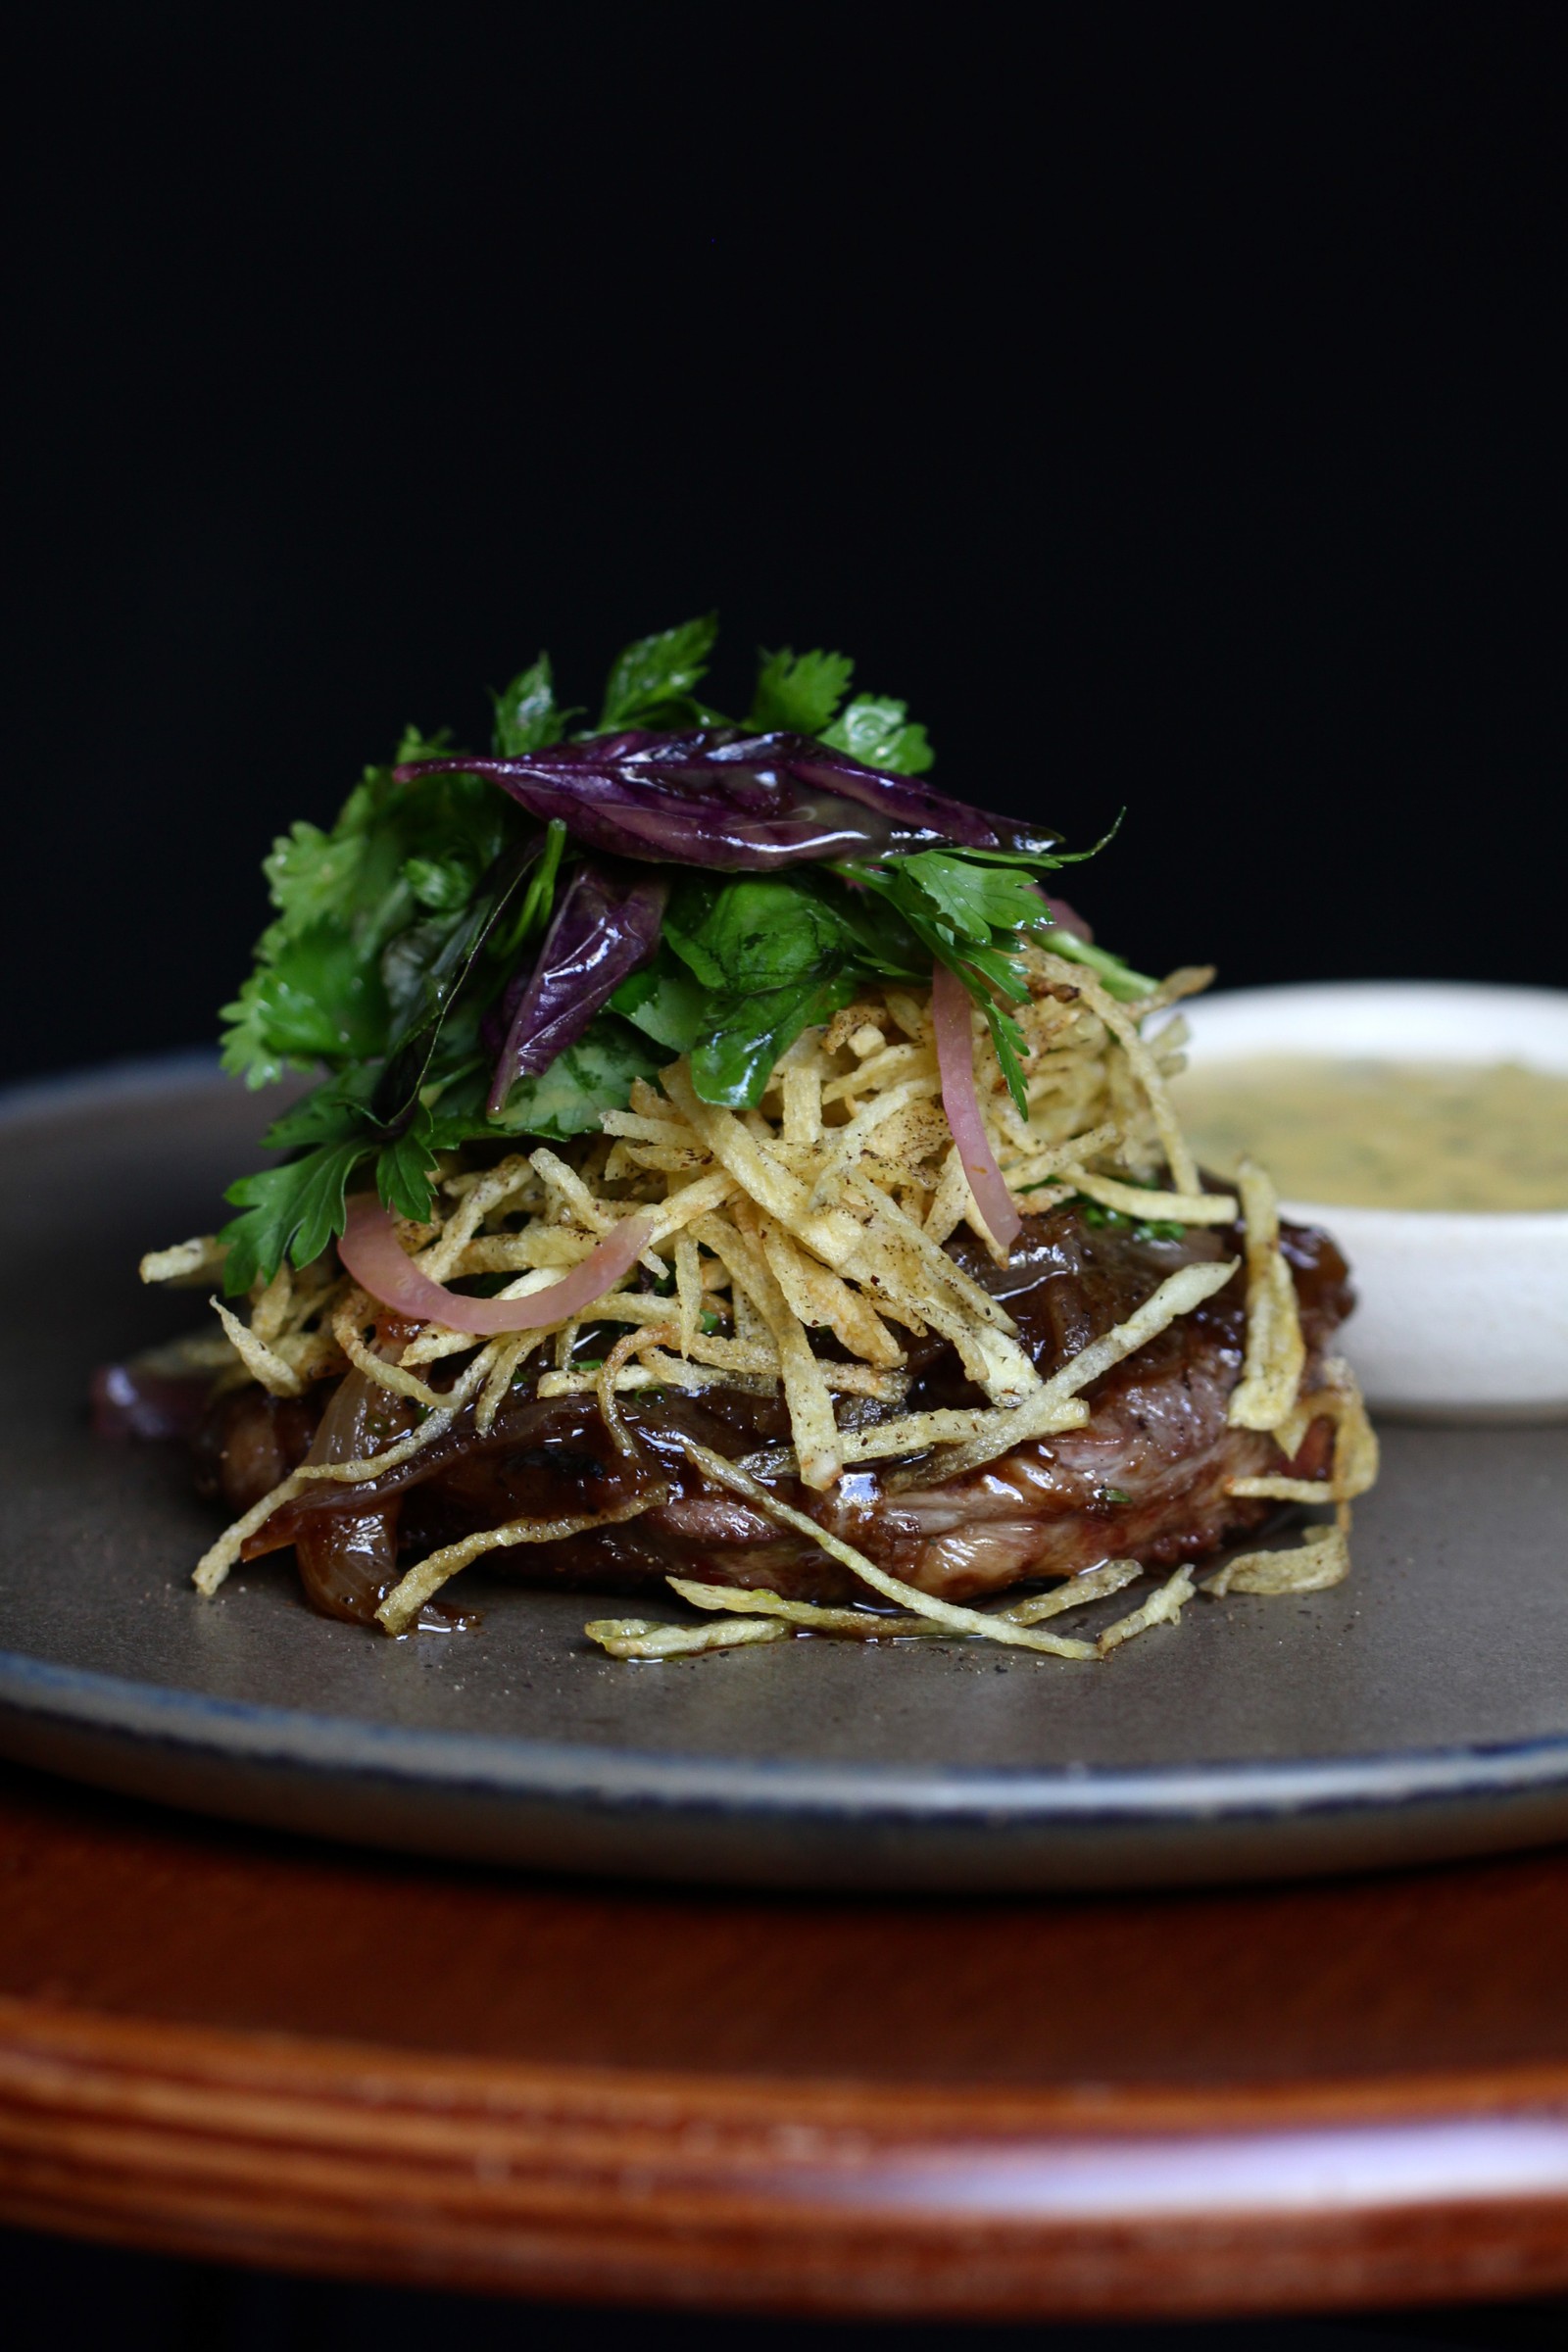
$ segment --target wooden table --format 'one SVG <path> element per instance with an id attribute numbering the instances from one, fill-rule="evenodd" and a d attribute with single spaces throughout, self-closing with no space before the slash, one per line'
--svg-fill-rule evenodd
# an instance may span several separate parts
<path id="1" fill-rule="evenodd" d="M 539 2296 L 848 2315 L 1095 2316 L 1270 2311 L 1543 2293 L 1568 2281 L 1568 1853 L 1374 1881 L 1149 1898 L 991 1902 L 797 1900 L 509 1879 L 313 1846 L 127 1805 L 8 1770 L 0 1775 L 0 2221 L 173 2251 L 342 2275 Z"/>

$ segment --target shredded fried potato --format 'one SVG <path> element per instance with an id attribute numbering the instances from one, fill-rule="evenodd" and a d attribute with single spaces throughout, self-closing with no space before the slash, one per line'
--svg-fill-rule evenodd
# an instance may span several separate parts
<path id="1" fill-rule="evenodd" d="M 1325 1590 L 1342 1582 L 1349 1573 L 1348 1549 L 1344 1532 L 1336 1527 L 1324 1531 L 1300 1545 L 1288 1550 L 1250 1552 L 1234 1556 L 1202 1584 L 1204 1592 L 1217 1598 L 1233 1592 L 1270 1596 Z"/>
<path id="2" fill-rule="evenodd" d="M 702 1609 L 762 1614 L 780 1619 L 808 1633 L 865 1641 L 951 1636 L 952 1628 L 930 1617 L 873 1610 L 867 1607 L 830 1607 L 782 1596 L 767 1590 L 713 1586 L 670 1575 L 665 1581 L 679 1596 Z M 1115 1592 L 1143 1573 L 1136 1560 L 1109 1561 L 1067 1581 L 1052 1592 L 1015 1603 L 998 1612 L 998 1621 L 1025 1627 Z"/>
<path id="3" fill-rule="evenodd" d="M 1234 1221 L 1239 1208 L 1235 1197 L 1225 1194 L 1185 1195 L 1131 1186 L 1103 1176 L 1093 1174 L 1075 1163 L 1064 1161 L 1057 1170 L 1064 1184 L 1095 1201 L 1134 1218 L 1182 1224 L 1226 1224 Z"/>
<path id="4" fill-rule="evenodd" d="M 693 1627 L 639 1619 L 606 1619 L 591 1621 L 583 1630 L 611 1655 L 622 1659 L 662 1659 L 738 1646 L 763 1644 L 790 1637 L 786 1624 L 758 1617 L 728 1619 Z"/>
<path id="5" fill-rule="evenodd" d="M 1249 1159 L 1242 1160 L 1238 1180 L 1245 1225 L 1248 1279 L 1248 1335 L 1243 1376 L 1227 1409 L 1230 1426 L 1278 1433 L 1295 1406 L 1306 1355 L 1294 1282 L 1280 1250 L 1276 1196 L 1267 1175 Z"/>
<path id="6" fill-rule="evenodd" d="M 200 1287 L 208 1285 L 221 1275 L 226 1251 L 215 1236 L 201 1236 L 143 1255 L 139 1264 L 139 1278 L 145 1284 L 177 1287 Z"/>
<path id="7" fill-rule="evenodd" d="M 197 1563 L 192 1580 L 199 1592 L 209 1598 L 223 1582 L 232 1566 L 239 1560 L 245 1542 L 264 1527 L 274 1511 L 300 1492 L 306 1482 L 299 1471 L 289 1474 L 222 1533 Z"/>
<path id="8" fill-rule="evenodd" d="M 1195 1589 L 1190 1569 L 1184 1565 L 1142 1605 L 1114 1623 L 1100 1636 L 1096 1648 L 1101 1657 L 1108 1656 L 1114 1648 L 1158 1624 L 1178 1622 L 1183 1606 L 1193 1597 Z"/>
<path id="9" fill-rule="evenodd" d="M 480 1532 L 436 1550 L 405 1575 L 376 1611 L 377 1619 L 389 1634 L 403 1633 L 449 1578 L 486 1551 L 522 1544 L 538 1544 L 562 1540 L 597 1527 L 628 1521 L 667 1498 L 667 1489 L 653 1487 L 622 1506 L 598 1513 L 551 1519 L 523 1519 Z"/>
<path id="10" fill-rule="evenodd" d="M 301 1395 L 304 1384 L 296 1370 L 270 1348 L 252 1327 L 245 1325 L 220 1301 L 214 1297 L 210 1301 L 227 1338 L 246 1369 L 258 1383 L 272 1395 L 286 1397 Z"/>
<path id="11" fill-rule="evenodd" d="M 1002 1612 L 1013 1622 L 1027 1626 L 1066 1610 L 1113 1593 L 1138 1578 L 1142 1572 L 1139 1561 L 1125 1559 L 1108 1561 L 1068 1580 L 1052 1592 L 1016 1602 Z"/>
<path id="12" fill-rule="evenodd" d="M 671 1576 L 665 1580 L 679 1596 L 699 1608 L 769 1616 L 810 1633 L 863 1640 L 884 1640 L 947 1635 L 950 1629 L 930 1619 L 855 1607 L 829 1607 L 781 1596 L 767 1590 L 719 1587 Z"/>
<path id="13" fill-rule="evenodd" d="M 198 1588 L 211 1594 L 271 1513 L 317 1479 L 362 1484 L 405 1463 L 470 1409 L 487 1435 L 525 1366 L 540 1398 L 593 1394 L 616 1448 L 637 1451 L 621 1399 L 652 1389 L 738 1390 L 783 1397 L 791 1444 L 756 1457 L 827 1496 L 847 1470 L 889 1462 L 895 1483 L 956 1480 L 1027 1443 L 1085 1427 L 1092 1385 L 1227 1284 L 1237 1259 L 1195 1259 L 1165 1277 L 1126 1318 L 1042 1379 L 1004 1307 L 945 1247 L 963 1223 L 996 1254 L 946 1120 L 928 996 L 888 987 L 805 1032 L 782 1056 L 760 1109 L 737 1113 L 701 1102 L 683 1059 L 603 1116 L 599 1134 L 471 1166 L 461 1152 L 442 1156 L 430 1220 L 399 1235 L 420 1271 L 441 1284 L 500 1275 L 508 1298 L 546 1292 L 630 1214 L 647 1219 L 650 1239 L 637 1267 L 595 1303 L 551 1325 L 487 1341 L 430 1322 L 397 1346 L 376 1338 L 374 1307 L 326 1255 L 253 1293 L 247 1317 L 218 1300 L 220 1385 L 253 1380 L 280 1398 L 351 1370 L 386 1393 L 395 1435 L 354 1462 L 305 1464 L 218 1540 L 197 1567 Z M 1203 1189 L 1167 1092 L 1187 1035 L 1179 1017 L 1146 1038 L 1144 1022 L 1212 976 L 1182 970 L 1135 1004 L 1116 1003 L 1087 968 L 1034 945 L 1023 951 L 1031 998 L 1018 1008 L 1026 1116 L 1010 1097 L 977 1010 L 975 1074 L 983 1120 L 1002 1173 L 1027 1210 L 1079 1197 L 1118 1218 L 1187 1227 L 1243 1224 L 1247 1290 L 1247 1358 L 1228 1411 L 1232 1427 L 1271 1436 L 1287 1468 L 1230 1482 L 1237 1497 L 1346 1504 L 1376 1478 L 1378 1448 L 1351 1375 L 1336 1360 L 1302 1393 L 1306 1348 L 1268 1178 L 1244 1162 L 1235 1196 Z M 614 1657 L 658 1658 L 806 1633 L 870 1642 L 958 1635 L 1087 1660 L 1177 1617 L 1195 1588 L 1184 1569 L 1093 1642 L 1034 1630 L 1050 1617 L 1119 1591 L 1142 1571 L 1119 1559 L 998 1611 L 948 1604 L 892 1576 L 726 1458 L 688 1443 L 694 1466 L 779 1525 L 807 1537 L 895 1609 L 839 1609 L 671 1578 L 679 1597 L 724 1621 L 690 1627 L 606 1619 L 587 1630 Z M 655 1507 L 665 1492 L 652 1477 L 634 1505 L 591 1518 L 515 1521 L 450 1544 L 408 1571 L 377 1613 L 388 1632 L 405 1631 L 447 1579 L 485 1552 L 553 1541 Z M 1348 1572 L 1343 1527 L 1291 1551 L 1240 1555 L 1203 1586 L 1208 1593 L 1316 1591 Z M 948 1340 L 983 1399 L 964 1408 L 906 1409 L 906 1338 Z M 201 1236 L 142 1259 L 145 1282 L 211 1282 L 223 1264 L 221 1244 Z M 1309 1428 L 1333 1421 L 1333 1472 L 1325 1482 L 1289 1474 Z"/>
<path id="14" fill-rule="evenodd" d="M 1229 1492 L 1237 1495 L 1288 1501 L 1347 1503 L 1369 1490 L 1379 1474 L 1379 1446 L 1357 1385 L 1345 1360 L 1331 1357 L 1324 1362 L 1325 1385 L 1302 1396 L 1295 1404 L 1289 1418 L 1273 1431 L 1277 1442 L 1288 1456 L 1295 1455 L 1313 1420 L 1326 1417 L 1335 1424 L 1334 1459 L 1328 1481 L 1267 1475 L 1231 1480 Z"/>

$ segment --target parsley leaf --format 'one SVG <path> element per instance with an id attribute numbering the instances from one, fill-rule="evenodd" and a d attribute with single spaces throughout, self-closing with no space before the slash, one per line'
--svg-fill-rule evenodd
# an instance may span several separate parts
<path id="1" fill-rule="evenodd" d="M 576 713 L 559 710 L 555 703 L 552 667 L 548 654 L 541 653 L 535 662 L 514 679 L 504 691 L 493 695 L 495 751 L 506 757 L 516 757 L 550 746 L 561 739 L 567 718 Z"/>
<path id="2" fill-rule="evenodd" d="M 995 890 L 996 870 L 976 866 L 972 881 L 964 876 L 962 853 L 919 853 L 911 857 L 890 858 L 877 865 L 846 864 L 836 869 L 844 878 L 880 897 L 888 910 L 925 948 L 928 958 L 942 961 L 958 976 L 985 1016 L 1004 1078 L 1020 1116 L 1029 1116 L 1022 1065 L 1025 1043 L 1021 1029 L 997 997 L 1025 1002 L 1029 990 L 1014 952 L 1016 924 L 994 930 L 987 909 L 1009 913 L 1014 906 L 1015 878 L 1002 871 L 1005 891 Z M 1045 909 L 1031 893 L 1036 917 L 1044 918 Z M 924 861 L 932 855 L 938 859 L 934 867 Z"/>
<path id="3" fill-rule="evenodd" d="M 926 728 L 907 719 L 907 705 L 899 699 L 861 695 L 854 698 L 833 723 L 822 730 L 821 739 L 868 765 L 909 775 L 925 772 L 934 762 Z"/>
<path id="4" fill-rule="evenodd" d="M 278 937 L 279 925 L 264 935 L 262 960 L 220 1015 L 227 1025 L 222 1048 L 222 1067 L 244 1077 L 252 1089 L 278 1080 L 287 1069 L 311 1070 L 320 1063 L 340 1067 L 379 1052 L 384 1042 L 387 1012 L 385 994 L 372 961 L 368 962 L 350 935 L 328 921 L 292 938 Z"/>
<path id="5" fill-rule="evenodd" d="M 269 1128 L 263 1141 L 269 1149 L 291 1151 L 345 1140 L 363 1130 L 363 1114 L 375 1074 L 370 1066 L 328 1081 L 297 1099 Z"/>
<path id="6" fill-rule="evenodd" d="M 940 851 L 921 852 L 897 861 L 901 880 L 917 888 L 958 939 L 990 946 L 993 931 L 1012 932 L 1044 925 L 1050 919 L 1039 893 L 1024 870 L 1011 866 L 998 867 Z"/>
<path id="7" fill-rule="evenodd" d="M 788 648 L 762 656 L 747 725 L 760 731 L 789 731 L 816 737 L 823 737 L 847 692 L 853 672 L 853 661 L 840 654 L 815 650 L 797 656 Z"/>
<path id="8" fill-rule="evenodd" d="M 375 1175 L 377 1190 L 384 1204 L 395 1213 L 417 1221 L 427 1216 L 434 1197 L 430 1179 L 432 1156 L 427 1120 L 417 1119 L 406 1133 L 381 1149 L 376 1157 Z"/>
<path id="9" fill-rule="evenodd" d="M 625 649 L 611 669 L 595 733 L 633 728 L 671 728 L 696 721 L 705 723 L 718 716 L 694 699 L 693 690 L 705 675 L 717 629 L 717 614 L 709 614 L 641 640 Z"/>
<path id="10" fill-rule="evenodd" d="M 344 1227 L 346 1181 L 366 1150 L 361 1140 L 321 1144 L 298 1159 L 239 1179 L 225 1191 L 224 1200 L 246 1212 L 223 1227 L 218 1239 L 228 1246 L 223 1284 L 230 1295 L 248 1291 L 257 1279 L 270 1279 L 287 1253 L 301 1268 L 317 1256 Z"/>
<path id="11" fill-rule="evenodd" d="M 382 968 L 382 955 L 438 897 L 455 906 L 459 872 L 480 875 L 529 824 L 514 805 L 480 778 L 460 773 L 428 775 L 400 785 L 389 768 L 367 768 L 329 832 L 300 821 L 276 841 L 264 866 L 277 916 L 258 942 L 255 966 L 233 1002 L 224 1006 L 223 1065 L 255 1087 L 276 1080 L 288 1068 L 345 1068 L 385 1052 L 394 1009 Z M 398 750 L 398 761 L 441 754 L 446 742 L 409 730 Z"/>

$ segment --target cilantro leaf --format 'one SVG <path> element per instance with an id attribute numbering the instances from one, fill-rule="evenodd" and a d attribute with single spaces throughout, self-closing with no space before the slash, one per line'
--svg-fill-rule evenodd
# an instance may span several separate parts
<path id="1" fill-rule="evenodd" d="M 841 654 L 815 650 L 797 656 L 788 648 L 762 657 L 747 725 L 760 731 L 788 731 L 823 738 L 847 692 L 853 672 L 853 661 Z"/>
<path id="2" fill-rule="evenodd" d="M 854 698 L 833 723 L 822 731 L 821 739 L 868 765 L 907 775 L 922 773 L 933 764 L 934 758 L 924 726 L 907 720 L 907 705 L 899 699 L 861 695 Z"/>
<path id="3" fill-rule="evenodd" d="M 295 1160 L 241 1178 L 227 1189 L 224 1199 L 244 1212 L 224 1226 L 218 1238 L 227 1246 L 223 1284 L 230 1296 L 248 1291 L 257 1279 L 270 1280 L 287 1253 L 300 1268 L 315 1259 L 344 1227 L 346 1182 L 367 1150 L 362 1140 L 324 1143 Z"/>
<path id="4" fill-rule="evenodd" d="M 717 628 L 717 614 L 709 614 L 638 641 L 624 650 L 609 673 L 601 714 L 594 732 L 608 732 L 634 727 L 669 727 L 716 716 L 696 701 L 692 691 L 705 675 Z"/>

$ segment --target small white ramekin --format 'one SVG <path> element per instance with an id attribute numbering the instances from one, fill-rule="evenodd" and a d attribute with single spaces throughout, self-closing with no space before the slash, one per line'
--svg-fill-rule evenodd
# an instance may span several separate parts
<path id="1" fill-rule="evenodd" d="M 1281 1203 L 1286 1215 L 1329 1229 L 1349 1259 L 1359 1303 L 1344 1343 L 1374 1408 L 1414 1417 L 1454 1421 L 1568 1418 L 1568 1212 L 1449 1212 L 1345 1206 L 1292 1200 Z M 1568 992 L 1444 982 L 1346 982 L 1243 991 L 1198 1001 L 1183 1008 L 1193 1035 L 1193 1066 L 1279 1052 L 1441 1062 L 1510 1062 L 1568 1075 Z"/>

